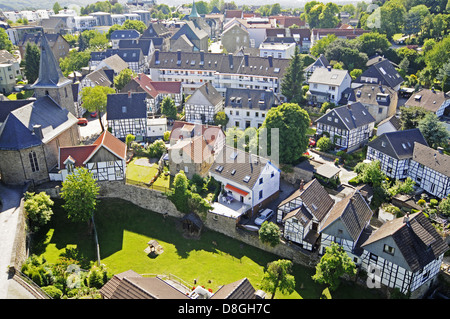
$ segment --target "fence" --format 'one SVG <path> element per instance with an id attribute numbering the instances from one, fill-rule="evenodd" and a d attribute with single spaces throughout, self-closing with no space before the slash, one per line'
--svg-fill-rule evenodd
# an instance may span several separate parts
<path id="1" fill-rule="evenodd" d="M 126 180 L 126 184 L 139 186 L 164 193 L 168 192 L 171 189 L 169 188 L 164 186 L 146 183 L 141 181 L 134 180 L 127 178 Z"/>

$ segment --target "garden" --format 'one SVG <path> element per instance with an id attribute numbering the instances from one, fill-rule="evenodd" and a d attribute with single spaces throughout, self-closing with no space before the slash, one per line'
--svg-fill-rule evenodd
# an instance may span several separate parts
<path id="1" fill-rule="evenodd" d="M 95 287 L 99 287 L 115 274 L 131 269 L 145 276 L 166 275 L 174 275 L 190 283 L 204 286 L 214 292 L 221 286 L 247 277 L 255 289 L 259 289 L 267 264 L 280 258 L 274 255 L 245 244 L 224 235 L 205 229 L 199 238 L 193 239 L 184 238 L 179 220 L 171 217 L 167 217 L 138 207 L 126 201 L 114 199 L 101 199 L 94 216 L 98 239 L 102 268 L 96 265 L 96 249 L 93 237 L 86 222 L 74 222 L 68 220 L 62 201 L 56 201 L 53 208 L 53 214 L 49 222 L 33 235 L 30 253 L 36 257 L 27 264 L 39 265 L 38 259 L 46 265 L 41 267 L 41 276 L 31 274 L 31 278 L 41 278 L 39 283 L 59 287 L 65 298 L 99 298 Z M 277 293 L 277 299 L 319 299 L 326 286 L 313 282 L 314 269 L 293 265 L 292 274 L 295 278 L 295 291 L 290 294 Z M 332 294 L 332 298 L 379 298 L 378 292 L 358 286 L 351 282 L 345 282 Z M 72 289 L 68 283 L 67 272 L 61 272 L 69 262 L 83 265 L 83 279 L 79 289 Z M 149 240 L 156 240 L 161 246 L 164 252 L 154 257 L 145 252 Z M 56 280 L 44 275 L 48 269 L 59 269 L 66 281 Z M 26 265 L 27 270 L 33 268 Z M 59 265 L 53 268 L 49 265 Z"/>

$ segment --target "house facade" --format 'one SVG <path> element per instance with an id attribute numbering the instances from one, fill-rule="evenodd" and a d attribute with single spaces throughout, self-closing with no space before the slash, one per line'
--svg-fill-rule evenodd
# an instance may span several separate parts
<path id="1" fill-rule="evenodd" d="M 332 142 L 339 148 L 349 151 L 355 150 L 364 145 L 373 134 L 375 120 L 367 110 L 361 103 L 357 102 L 349 105 L 335 108 L 325 114 L 316 120 L 317 129 L 315 133 L 319 136 L 325 133 L 329 136 Z"/>
<path id="2" fill-rule="evenodd" d="M 373 62 L 353 83 L 362 83 L 374 85 L 380 84 L 388 87 L 392 89 L 396 92 L 398 92 L 402 83 L 404 82 L 404 80 L 397 71 L 394 66 L 389 60 L 379 57 L 377 61 Z"/>
<path id="3" fill-rule="evenodd" d="M 264 90 L 228 88 L 226 92 L 224 113 L 228 116 L 229 121 L 227 126 L 234 127 L 244 130 L 249 127 L 259 128 L 265 120 L 266 113 L 272 108 L 280 104 L 278 99 L 272 90 Z"/>
<path id="4" fill-rule="evenodd" d="M 235 24 L 222 32 L 221 37 L 221 43 L 226 52 L 232 53 L 236 51 L 242 47 L 250 47 L 250 42 L 249 35 L 248 31 L 243 28 L 240 24 Z"/>
<path id="5" fill-rule="evenodd" d="M 142 140 L 146 138 L 147 130 L 147 112 L 146 93 L 136 93 L 131 92 L 127 93 L 107 94 L 107 102 L 106 111 L 108 128 L 110 129 L 112 134 L 123 141 L 129 133 L 135 136 L 137 140 Z"/>
<path id="6" fill-rule="evenodd" d="M 205 83 L 197 89 L 194 92 L 185 103 L 185 119 L 187 122 L 198 123 L 207 124 L 205 123 L 214 124 L 214 117 L 218 112 L 223 110 L 223 98 L 221 94 L 217 91 L 211 83 Z"/>
<path id="7" fill-rule="evenodd" d="M 134 40 L 138 39 L 141 35 L 138 31 L 134 30 L 114 30 L 110 35 L 110 39 L 112 44 L 112 48 L 115 49 L 119 48 L 119 41 L 127 39 L 128 40 Z"/>
<path id="8" fill-rule="evenodd" d="M 326 191 L 316 178 L 305 184 L 301 183 L 299 188 L 292 194 L 278 205 L 277 210 L 277 222 L 284 225 L 284 230 L 283 235 L 285 239 L 295 243 L 304 249 L 310 251 L 314 250 L 317 246 L 320 235 L 319 231 L 323 226 L 327 215 L 332 208 L 335 202 Z"/>
<path id="9" fill-rule="evenodd" d="M 65 181 L 68 175 L 72 174 L 77 167 L 85 167 L 92 173 L 95 180 L 102 181 L 116 181 L 125 179 L 126 165 L 126 153 L 127 149 L 126 144 L 115 137 L 109 131 L 105 131 L 90 145 L 82 145 L 67 147 L 60 147 L 59 152 L 58 167 L 49 172 L 50 181 Z"/>
<path id="10" fill-rule="evenodd" d="M 385 173 L 387 177 L 402 180 L 407 178 L 410 173 L 410 163 L 413 157 L 414 143 L 419 143 L 423 145 L 428 145 L 425 139 L 419 129 L 409 129 L 411 130 L 406 130 L 384 133 L 368 143 L 366 158 L 367 160 L 376 161 L 376 160 L 380 161 L 381 170 Z"/>
<path id="11" fill-rule="evenodd" d="M 436 116 L 441 117 L 445 114 L 449 114 L 450 110 L 450 94 L 448 91 L 447 93 L 434 90 L 435 89 L 421 89 L 413 94 L 405 103 L 405 107 L 422 107 L 427 111 L 432 112 L 436 114 Z"/>
<path id="12" fill-rule="evenodd" d="M 415 142 L 414 145 L 413 155 L 411 159 L 408 176 L 415 181 L 416 185 L 428 193 L 441 199 L 446 198 L 450 193 L 450 156 L 446 155 L 440 150 L 435 150 L 424 144 Z"/>
<path id="13" fill-rule="evenodd" d="M 2 94 L 7 95 L 12 92 L 16 83 L 16 79 L 21 75 L 19 62 L 17 60 L 12 54 L 5 50 L 0 50 L 0 91 Z"/>
<path id="14" fill-rule="evenodd" d="M 223 193 L 234 201 L 237 201 L 249 207 L 253 215 L 263 207 L 278 196 L 280 188 L 280 169 L 268 160 L 263 158 L 229 146 L 224 146 L 209 170 L 209 175 L 223 184 Z"/>
<path id="15" fill-rule="evenodd" d="M 343 92 L 351 86 L 351 77 L 347 70 L 332 69 L 330 65 L 325 68 L 315 68 L 311 75 L 309 77 L 307 81 L 309 85 L 309 90 L 307 93 L 307 98 L 310 104 L 316 105 L 320 105 L 326 102 L 331 102 L 337 105 L 341 99 Z"/>
<path id="16" fill-rule="evenodd" d="M 361 245 L 363 252 L 361 259 L 361 268 L 371 274 L 374 284 L 382 284 L 391 288 L 397 288 L 404 294 L 411 292 L 412 296 L 419 294 L 430 287 L 439 272 L 444 253 L 448 250 L 448 246 L 443 240 L 422 212 L 391 220 L 385 223 L 378 229 L 372 233 L 368 239 Z"/>

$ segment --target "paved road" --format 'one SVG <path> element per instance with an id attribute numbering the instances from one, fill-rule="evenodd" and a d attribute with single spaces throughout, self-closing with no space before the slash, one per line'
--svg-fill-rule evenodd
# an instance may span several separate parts
<path id="1" fill-rule="evenodd" d="M 16 282 L 8 278 L 8 267 L 10 264 L 11 258 L 18 220 L 18 214 L 17 209 L 20 205 L 20 201 L 23 195 L 23 187 L 7 187 L 0 183 L 0 196 L 2 200 L 2 203 L 0 215 L 0 299 L 28 299 L 35 298 Z"/>

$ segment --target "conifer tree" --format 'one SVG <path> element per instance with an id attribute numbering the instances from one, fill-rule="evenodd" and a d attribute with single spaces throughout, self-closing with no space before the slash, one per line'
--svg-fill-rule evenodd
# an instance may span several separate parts
<path id="1" fill-rule="evenodd" d="M 287 103 L 298 103 L 302 102 L 303 98 L 302 85 L 304 81 L 303 64 L 302 58 L 301 58 L 298 47 L 296 45 L 294 54 L 283 78 L 281 85 L 281 91 L 283 95 L 287 98 Z"/>

